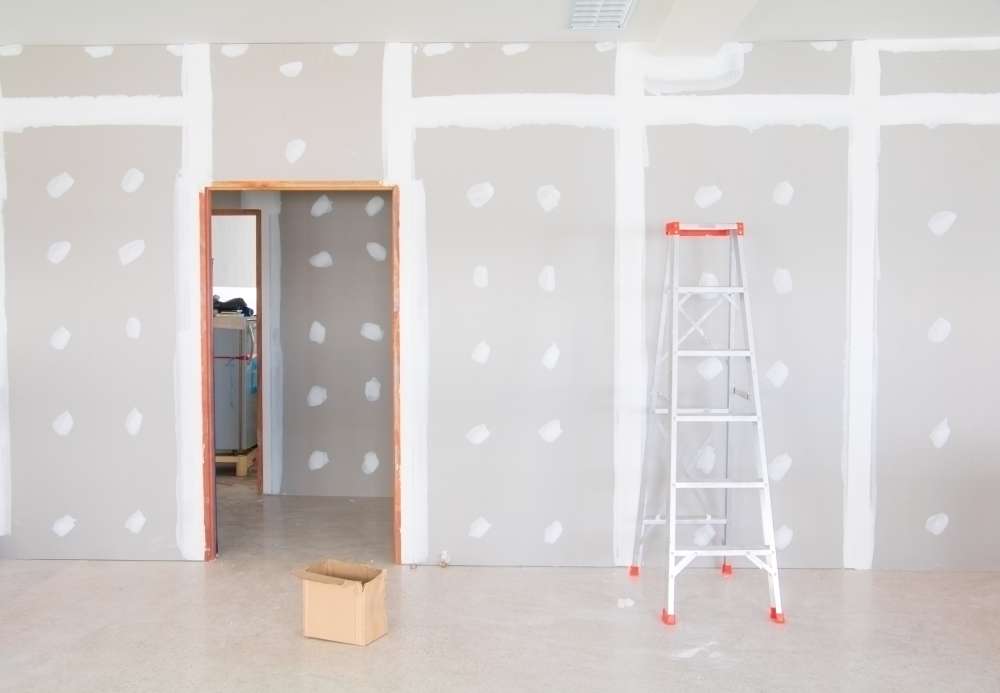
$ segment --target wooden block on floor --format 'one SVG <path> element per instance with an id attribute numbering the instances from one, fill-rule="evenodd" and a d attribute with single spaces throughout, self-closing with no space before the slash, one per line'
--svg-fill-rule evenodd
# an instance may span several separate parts
<path id="1" fill-rule="evenodd" d="M 217 454 L 215 458 L 216 465 L 223 464 L 236 464 L 236 477 L 246 477 L 251 469 L 256 467 L 258 456 L 258 448 L 254 448 L 237 454 L 229 455 L 221 455 Z"/>

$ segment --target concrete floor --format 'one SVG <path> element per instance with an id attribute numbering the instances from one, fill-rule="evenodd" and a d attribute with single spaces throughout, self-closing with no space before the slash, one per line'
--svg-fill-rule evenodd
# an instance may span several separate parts
<path id="1" fill-rule="evenodd" d="M 679 625 L 668 629 L 657 620 L 663 592 L 662 573 L 650 569 L 634 580 L 622 569 L 534 568 L 389 567 L 389 635 L 365 648 L 308 640 L 300 636 L 300 586 L 290 571 L 313 558 L 333 555 L 386 564 L 390 554 L 390 504 L 384 500 L 279 497 L 257 498 L 248 484 L 220 481 L 221 557 L 212 563 L 0 561 L 0 691 L 309 691 L 656 691 L 892 691 L 901 690 L 1000 691 L 1000 573 L 904 573 L 789 570 L 782 574 L 789 622 L 782 627 L 767 620 L 765 578 L 757 571 L 737 570 L 731 579 L 709 570 L 687 571 L 680 582 Z M 634 606 L 619 608 L 621 598 L 634 599 Z"/>

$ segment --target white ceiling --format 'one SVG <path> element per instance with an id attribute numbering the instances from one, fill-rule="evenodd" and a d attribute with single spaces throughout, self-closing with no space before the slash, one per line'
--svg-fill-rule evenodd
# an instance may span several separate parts
<path id="1" fill-rule="evenodd" d="M 729 40 L 809 40 L 861 38 L 975 36 L 1000 34 L 1000 0 L 638 0 L 627 28 L 619 32 L 581 33 L 567 29 L 570 0 L 162 0 L 143 3 L 127 0 L 0 0 L 0 43 L 89 45 L 138 43 L 237 42 L 241 43 L 406 41 L 411 42 L 523 42 L 612 40 L 716 44 Z"/>

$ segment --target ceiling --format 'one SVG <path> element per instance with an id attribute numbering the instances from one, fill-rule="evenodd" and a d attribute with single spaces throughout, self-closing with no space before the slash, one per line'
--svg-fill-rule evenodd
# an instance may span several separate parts
<path id="1" fill-rule="evenodd" d="M 205 42 L 217 43 L 374 42 L 390 41 L 429 42 L 657 41 L 666 45 L 715 47 L 726 41 L 799 40 L 1000 35 L 1000 0 L 638 0 L 627 27 L 622 31 L 583 33 L 567 29 L 570 0 L 257 0 L 163 0 L 153 3 L 137 3 L 131 0 L 0 0 L 0 44 L 17 43 L 32 45 L 60 44 L 81 45 Z"/>

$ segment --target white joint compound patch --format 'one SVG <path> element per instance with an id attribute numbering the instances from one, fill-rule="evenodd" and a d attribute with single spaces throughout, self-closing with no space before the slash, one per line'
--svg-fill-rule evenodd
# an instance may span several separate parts
<path id="1" fill-rule="evenodd" d="M 545 528 L 543 535 L 543 539 L 546 544 L 552 544 L 556 543 L 563 533 L 563 527 L 560 521 L 554 521 Z"/>
<path id="2" fill-rule="evenodd" d="M 301 159 L 305 152 L 307 146 L 305 141 L 301 139 L 293 139 L 286 144 L 285 151 L 285 158 L 290 163 L 295 163 Z"/>
<path id="3" fill-rule="evenodd" d="M 311 386 L 307 394 L 307 403 L 309 407 L 317 407 L 322 405 L 327 400 L 328 396 L 327 389 L 321 386 L 316 385 Z"/>
<path id="4" fill-rule="evenodd" d="M 721 360 L 716 357 L 711 357 L 703 359 L 699 362 L 696 368 L 699 375 L 706 381 L 711 381 L 723 371 L 724 366 Z"/>
<path id="5" fill-rule="evenodd" d="M 782 295 L 790 293 L 793 289 L 793 282 L 791 274 L 789 270 L 785 268 L 780 268 L 774 271 L 772 278 L 772 283 L 777 294 Z"/>
<path id="6" fill-rule="evenodd" d="M 72 244 L 67 241 L 58 241 L 50 245 L 47 252 L 47 258 L 50 263 L 55 264 L 59 264 L 67 257 L 71 250 Z"/>
<path id="7" fill-rule="evenodd" d="M 929 437 L 934 447 L 938 449 L 943 448 L 947 443 L 952 432 L 947 417 L 933 427 L 929 435 Z"/>
<path id="8" fill-rule="evenodd" d="M 550 212 L 560 205 L 561 193 L 554 185 L 546 184 L 538 188 L 536 192 L 536 198 L 540 206 L 546 213 Z"/>
<path id="9" fill-rule="evenodd" d="M 469 204 L 475 208 L 481 208 L 491 200 L 495 194 L 495 190 L 493 186 L 490 182 L 482 182 L 472 185 L 467 189 L 466 196 Z"/>
<path id="10" fill-rule="evenodd" d="M 957 219 L 957 214 L 951 211 L 943 210 L 932 215 L 928 220 L 927 225 L 929 230 L 934 236 L 941 237 L 949 231 Z"/>
<path id="11" fill-rule="evenodd" d="M 597 51 L 601 53 L 608 52 L 614 50 L 617 45 L 613 42 L 597 42 L 594 46 Z"/>
<path id="12" fill-rule="evenodd" d="M 59 537 L 64 537 L 72 531 L 77 524 L 77 520 L 69 515 L 64 515 L 58 519 L 52 524 L 51 531 Z"/>
<path id="13" fill-rule="evenodd" d="M 783 453 L 775 457 L 768 465 L 768 475 L 770 480 L 775 481 L 779 481 L 783 479 L 789 470 L 793 461 L 790 455 Z"/>
<path id="14" fill-rule="evenodd" d="M 951 323 L 946 319 L 939 317 L 930 325 L 927 334 L 928 339 L 933 343 L 942 343 L 949 337 L 951 330 Z"/>
<path id="15" fill-rule="evenodd" d="M 472 280 L 474 285 L 478 288 L 487 288 L 489 283 L 489 278 L 488 267 L 481 265 L 474 267 Z"/>
<path id="16" fill-rule="evenodd" d="M 775 532 L 775 545 L 778 550 L 783 550 L 789 546 L 793 540 L 794 534 L 793 530 L 786 525 L 781 525 Z"/>
<path id="17" fill-rule="evenodd" d="M 15 57 L 21 55 L 23 51 L 23 46 L 20 44 L 8 44 L 0 46 L 0 57 Z"/>
<path id="18" fill-rule="evenodd" d="M 60 351 L 65 349 L 68 345 L 72 336 L 69 330 L 63 326 L 59 326 L 51 335 L 49 341 L 50 346 L 52 349 Z"/>
<path id="19" fill-rule="evenodd" d="M 139 534 L 145 526 L 147 519 L 141 511 L 137 509 L 125 521 L 124 526 L 128 531 L 134 534 Z"/>
<path id="20" fill-rule="evenodd" d="M 633 607 L 635 605 L 635 601 L 630 598 L 617 598 L 617 607 L 620 609 Z"/>
<path id="21" fill-rule="evenodd" d="M 126 322 L 125 328 L 126 336 L 130 339 L 137 340 L 141 337 L 142 329 L 142 323 L 137 317 L 129 317 Z"/>
<path id="22" fill-rule="evenodd" d="M 65 411 L 60 414 L 52 421 L 51 426 L 53 430 L 58 436 L 63 437 L 68 436 L 71 432 L 74 426 L 74 421 L 72 416 L 69 411 Z"/>
<path id="23" fill-rule="evenodd" d="M 477 539 L 481 538 L 488 532 L 492 525 L 483 517 L 479 517 L 471 523 L 469 528 L 468 535 L 469 537 Z"/>
<path id="24" fill-rule="evenodd" d="M 311 208 L 310 213 L 313 218 L 318 218 L 330 213 L 333 212 L 334 207 L 332 201 L 327 194 L 323 194 L 315 200 Z"/>
<path id="25" fill-rule="evenodd" d="M 130 168 L 124 174 L 120 184 L 123 191 L 130 194 L 135 192 L 143 185 L 144 179 L 144 173 L 140 170 L 136 168 Z"/>
<path id="26" fill-rule="evenodd" d="M 714 446 L 707 444 L 701 447 L 697 452 L 695 466 L 698 471 L 705 475 L 710 475 L 715 466 L 717 459 L 717 454 Z"/>
<path id="27" fill-rule="evenodd" d="M 780 206 L 788 206 L 792 201 L 795 192 L 793 187 L 788 180 L 777 183 L 772 192 L 772 199 L 774 203 Z"/>
<path id="28" fill-rule="evenodd" d="M 696 546 L 703 547 L 707 546 L 716 537 L 716 532 L 712 525 L 701 525 L 693 532 L 693 541 Z"/>
<path id="29" fill-rule="evenodd" d="M 694 202 L 700 208 L 704 209 L 712 206 L 722 199 L 723 194 L 720 188 L 714 185 L 704 186 L 698 188 L 694 196 Z"/>
<path id="30" fill-rule="evenodd" d="M 554 419 L 549 421 L 539 428 L 538 433 L 542 440 L 548 443 L 553 443 L 563 435 L 563 431 L 560 420 Z"/>
<path id="31" fill-rule="evenodd" d="M 360 331 L 361 336 L 371 341 L 378 342 L 382 341 L 383 337 L 383 331 L 380 325 L 370 322 L 366 322 L 362 324 Z"/>
<path id="32" fill-rule="evenodd" d="M 945 530 L 949 523 L 949 516 L 944 513 L 938 513 L 928 517 L 925 523 L 925 529 L 930 533 L 936 536 L 941 535 Z"/>
<path id="33" fill-rule="evenodd" d="M 779 389 L 784 385 L 788 378 L 790 372 L 788 367 L 784 362 L 779 360 L 774 363 L 766 372 L 765 376 L 772 386 Z"/>
<path id="34" fill-rule="evenodd" d="M 303 69 L 303 62 L 299 61 L 286 62 L 279 67 L 279 72 L 284 76 L 290 78 L 294 78 L 300 75 Z"/>
<path id="35" fill-rule="evenodd" d="M 483 365 L 488 362 L 491 354 L 491 347 L 487 342 L 481 341 L 472 349 L 471 358 L 473 362 Z"/>
<path id="36" fill-rule="evenodd" d="M 165 50 L 172 55 L 176 57 L 183 57 L 183 45 L 177 44 L 170 44 L 165 46 Z"/>
<path id="37" fill-rule="evenodd" d="M 366 245 L 367 252 L 370 257 L 377 262 L 384 262 L 387 257 L 387 251 L 385 247 L 378 243 L 374 242 L 368 242 Z"/>
<path id="38" fill-rule="evenodd" d="M 550 293 L 554 292 L 556 287 L 556 283 L 555 268 L 551 265 L 545 265 L 538 276 L 538 284 L 543 291 Z"/>
<path id="39" fill-rule="evenodd" d="M 527 52 L 530 48 L 530 44 L 524 43 L 515 43 L 511 44 L 505 44 L 501 46 L 501 50 L 505 56 L 513 56 Z"/>
<path id="40" fill-rule="evenodd" d="M 138 436 L 141 430 L 143 422 L 143 415 L 137 408 L 132 408 L 125 418 L 125 428 L 128 434 L 133 437 Z"/>
<path id="41" fill-rule="evenodd" d="M 430 43 L 424 45 L 422 51 L 425 56 L 432 57 L 446 54 L 452 51 L 454 47 L 452 43 Z"/>
<path id="42" fill-rule="evenodd" d="M 362 464 L 362 472 L 366 475 L 371 475 L 379 468 L 379 459 L 374 451 L 369 451 L 365 453 Z"/>
<path id="43" fill-rule="evenodd" d="M 143 240 L 139 239 L 127 243 L 121 246 L 118 250 L 119 260 L 122 266 L 126 266 L 132 263 L 142 256 L 145 250 L 145 244 Z"/>
<path id="44" fill-rule="evenodd" d="M 479 424 L 470 429 L 466 434 L 465 437 L 468 442 L 473 445 L 480 445 L 486 441 L 490 437 L 491 433 L 485 424 Z"/>
<path id="45" fill-rule="evenodd" d="M 313 321 L 310 326 L 308 337 L 309 341 L 318 344 L 324 343 L 326 338 L 326 329 L 324 325 L 318 321 Z"/>
<path id="46" fill-rule="evenodd" d="M 75 181 L 69 173 L 63 172 L 50 179 L 46 186 L 47 193 L 51 198 L 56 199 L 62 196 L 73 186 Z"/>
<path id="47" fill-rule="evenodd" d="M 331 460 L 327 452 L 320 450 L 315 450 L 310 453 L 308 460 L 308 469 L 312 471 L 316 471 L 328 465 Z"/>
<path id="48" fill-rule="evenodd" d="M 249 45 L 244 43 L 245 44 L 226 44 L 221 46 L 220 51 L 222 55 L 228 58 L 235 58 L 243 55 L 249 50 Z"/>
<path id="49" fill-rule="evenodd" d="M 312 255 L 309 259 L 309 263 L 312 267 L 319 268 L 327 268 L 333 265 L 333 257 L 331 253 L 327 251 L 322 251 Z"/>
<path id="50" fill-rule="evenodd" d="M 333 45 L 332 50 L 334 54 L 340 57 L 352 57 L 357 54 L 359 47 L 359 43 L 341 43 Z"/>
<path id="51" fill-rule="evenodd" d="M 381 383 L 377 378 L 373 377 L 365 382 L 364 391 L 365 399 L 370 402 L 375 402 L 380 399 L 381 389 Z"/>
<path id="52" fill-rule="evenodd" d="M 114 52 L 114 47 L 110 46 L 90 46 L 83 49 L 91 58 L 98 59 L 111 56 Z"/>
<path id="53" fill-rule="evenodd" d="M 385 201 L 383 197 L 379 196 L 372 196 L 365 205 L 365 211 L 368 217 L 372 217 L 376 216 L 384 209 Z"/>
<path id="54" fill-rule="evenodd" d="M 551 343 L 543 354 L 541 361 L 544 367 L 549 370 L 553 370 L 558 364 L 560 356 L 560 351 L 556 343 Z"/>
<path id="55" fill-rule="evenodd" d="M 816 41 L 809 44 L 816 50 L 822 52 L 832 52 L 836 50 L 839 44 L 837 41 Z"/>

